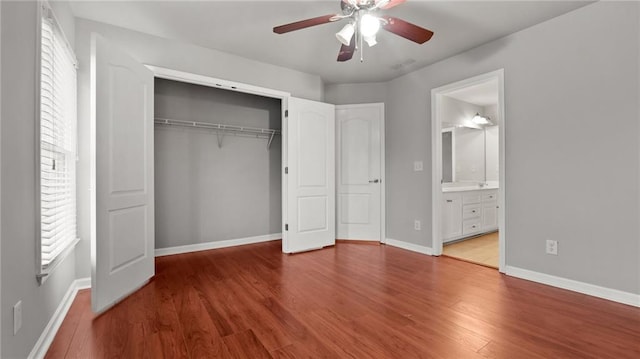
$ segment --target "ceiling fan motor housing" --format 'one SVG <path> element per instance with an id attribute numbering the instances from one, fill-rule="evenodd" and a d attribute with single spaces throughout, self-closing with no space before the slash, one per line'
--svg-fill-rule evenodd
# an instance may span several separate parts
<path id="1" fill-rule="evenodd" d="M 353 13 L 358 10 L 369 10 L 373 9 L 376 5 L 376 0 L 341 0 L 341 8 L 344 15 L 348 15 Z"/>

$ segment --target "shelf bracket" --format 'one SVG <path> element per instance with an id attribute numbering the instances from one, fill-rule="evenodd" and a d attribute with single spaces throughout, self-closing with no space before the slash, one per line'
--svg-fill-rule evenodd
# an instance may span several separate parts
<path id="1" fill-rule="evenodd" d="M 275 135 L 275 131 L 273 132 L 272 132 L 270 137 L 268 141 L 267 148 L 268 149 L 270 149 L 271 144 L 273 139 Z"/>
<path id="2" fill-rule="evenodd" d="M 218 130 L 219 131 L 216 131 L 218 147 L 221 148 L 222 148 L 222 142 L 224 137 L 224 133 L 220 133 L 222 132 Z"/>

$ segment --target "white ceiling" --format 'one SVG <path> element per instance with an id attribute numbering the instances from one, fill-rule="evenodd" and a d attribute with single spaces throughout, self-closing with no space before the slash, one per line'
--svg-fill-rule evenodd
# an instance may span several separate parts
<path id="1" fill-rule="evenodd" d="M 446 93 L 446 96 L 454 98 L 458 100 L 481 106 L 495 105 L 498 103 L 499 89 L 497 80 L 492 80 L 479 84 L 470 86 L 457 90 Z"/>
<path id="2" fill-rule="evenodd" d="M 280 35 L 271 32 L 274 26 L 323 15 L 339 13 L 339 0 L 265 1 L 113 1 L 71 1 L 71 7 L 77 17 L 98 21 L 166 38 L 187 42 L 268 63 L 318 75 L 327 83 L 350 83 L 386 81 L 477 46 L 573 10 L 589 3 L 584 1 L 436 1 L 414 0 L 385 11 L 388 15 L 397 17 L 434 31 L 435 35 L 426 44 L 419 45 L 382 30 L 378 37 L 378 45 L 372 48 L 364 47 L 364 63 L 359 62 L 359 52 L 350 62 L 336 63 L 339 44 L 334 35 L 343 26 L 343 22 L 326 24 Z"/>

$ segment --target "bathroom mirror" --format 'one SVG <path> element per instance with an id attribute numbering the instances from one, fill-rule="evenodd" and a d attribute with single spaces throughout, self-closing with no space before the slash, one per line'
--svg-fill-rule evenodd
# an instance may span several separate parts
<path id="1" fill-rule="evenodd" d="M 499 172 L 498 157 L 498 126 L 494 125 L 486 126 L 468 126 L 450 123 L 443 123 L 442 138 L 442 183 L 466 182 L 483 183 L 498 181 Z"/>

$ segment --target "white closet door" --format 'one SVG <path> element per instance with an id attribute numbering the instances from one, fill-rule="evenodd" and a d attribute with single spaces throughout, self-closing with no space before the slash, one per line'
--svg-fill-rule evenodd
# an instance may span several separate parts
<path id="1" fill-rule="evenodd" d="M 91 209 L 92 309 L 96 312 L 102 312 L 146 283 L 154 274 L 154 252 L 153 123 L 153 74 L 141 64 L 94 33 L 92 37 L 91 86 L 92 101 L 91 136 L 91 181 L 94 192 L 91 197 Z"/>
<path id="2" fill-rule="evenodd" d="M 286 125 L 286 148 L 288 169 L 285 199 L 287 206 L 286 223 L 288 228 L 283 234 L 283 252 L 290 253 L 316 249 L 335 244 L 335 105 L 294 98 L 290 98 L 288 102 L 289 114 Z"/>

